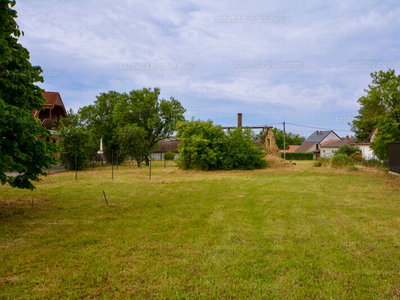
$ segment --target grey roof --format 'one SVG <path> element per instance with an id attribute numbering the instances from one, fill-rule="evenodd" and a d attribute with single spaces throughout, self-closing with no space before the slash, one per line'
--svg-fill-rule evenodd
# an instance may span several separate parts
<path id="1" fill-rule="evenodd" d="M 321 131 L 318 131 L 318 135 L 315 130 L 304 142 L 317 142 L 319 143 L 325 138 L 332 132 L 335 134 L 332 130 L 328 131 L 322 131 L 322 133 L 320 134 Z"/>

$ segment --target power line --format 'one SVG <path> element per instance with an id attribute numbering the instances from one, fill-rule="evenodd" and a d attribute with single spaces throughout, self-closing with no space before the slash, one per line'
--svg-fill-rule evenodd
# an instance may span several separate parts
<path id="1" fill-rule="evenodd" d="M 339 129 L 325 128 L 318 127 L 305 125 L 302 125 L 290 123 L 286 123 L 286 124 L 296 126 L 309 128 L 318 129 L 330 130 L 337 131 L 351 131 L 350 129 L 348 130 Z"/>

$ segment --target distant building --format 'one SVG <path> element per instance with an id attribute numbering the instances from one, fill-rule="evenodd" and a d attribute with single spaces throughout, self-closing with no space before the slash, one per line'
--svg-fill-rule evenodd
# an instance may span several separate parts
<path id="1" fill-rule="evenodd" d="M 44 92 L 43 94 L 47 101 L 44 106 L 44 110 L 39 111 L 35 110 L 33 113 L 33 115 L 41 120 L 41 124 L 53 133 L 53 129 L 58 127 L 60 118 L 61 116 L 66 117 L 66 110 L 60 95 L 58 92 Z"/>
<path id="2" fill-rule="evenodd" d="M 50 142 L 56 143 L 56 140 L 51 136 L 55 133 L 55 129 L 58 128 L 60 119 L 61 116 L 66 117 L 66 110 L 60 95 L 58 92 L 42 92 L 47 101 L 44 106 L 44 109 L 40 111 L 34 110 L 33 115 L 37 118 L 41 120 L 41 125 L 47 128 L 50 132 L 50 136 L 45 139 Z M 59 152 L 54 155 L 59 158 Z"/>
<path id="3" fill-rule="evenodd" d="M 371 133 L 368 138 L 368 142 L 356 143 L 355 143 L 351 145 L 358 146 L 361 150 L 363 159 L 367 160 L 374 159 L 375 157 L 373 150 L 370 147 L 370 143 L 373 142 L 374 139 L 377 132 L 377 128 L 375 128 Z"/>
<path id="4" fill-rule="evenodd" d="M 350 145 L 350 146 L 354 145 L 355 141 L 355 138 L 349 138 L 347 135 L 346 138 L 342 140 L 332 140 L 322 143 L 321 142 L 320 153 L 320 157 L 330 158 L 331 157 L 338 151 L 340 147 L 346 144 Z"/>
<path id="5" fill-rule="evenodd" d="M 288 153 L 289 152 L 296 152 L 296 150 L 302 145 L 289 145 L 286 149 L 286 151 L 282 150 L 280 150 L 278 151 L 283 153 L 284 152 Z"/>
<path id="6" fill-rule="evenodd" d="M 152 150 L 151 157 L 152 160 L 164 160 L 164 154 L 169 151 L 174 153 L 175 155 L 175 159 L 179 157 L 178 147 L 180 140 L 175 137 L 168 137 L 159 142 L 159 147 L 157 147 Z"/>
<path id="7" fill-rule="evenodd" d="M 340 141 L 341 139 L 334 131 L 330 130 L 331 131 L 316 131 L 312 134 L 303 142 L 301 146 L 296 149 L 295 152 L 313 152 L 314 154 L 314 159 L 316 159 L 320 157 L 320 148 L 322 143 L 325 143 L 329 141 Z"/>

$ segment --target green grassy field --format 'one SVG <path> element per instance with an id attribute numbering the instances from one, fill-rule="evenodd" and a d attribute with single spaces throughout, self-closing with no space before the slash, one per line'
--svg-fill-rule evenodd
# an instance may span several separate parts
<path id="1" fill-rule="evenodd" d="M 173 167 L 153 169 L 152 180 L 148 179 L 148 169 L 119 168 L 111 181 L 111 168 L 105 168 L 79 173 L 77 182 L 74 172 L 55 174 L 44 179 L 33 192 L 0 187 L 0 299 L 85 298 L 240 299 L 244 298 L 265 299 L 383 299 L 400 299 L 400 178 L 372 170 L 347 171 L 312 167 L 311 163 L 289 167 L 254 171 L 210 172 L 182 171 Z M 103 196 L 103 189 L 108 197 L 108 207 Z"/>

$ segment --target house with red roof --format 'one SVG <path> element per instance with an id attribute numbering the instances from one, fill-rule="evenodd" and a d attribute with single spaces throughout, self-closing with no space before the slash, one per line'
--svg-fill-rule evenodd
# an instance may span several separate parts
<path id="1" fill-rule="evenodd" d="M 56 128 L 58 127 L 61 116 L 66 117 L 66 110 L 60 95 L 58 92 L 48 92 L 44 91 L 43 94 L 47 101 L 44 106 L 44 109 L 40 111 L 35 110 L 32 115 L 41 120 L 41 125 L 47 128 L 51 132 L 50 136 L 45 139 L 49 142 L 51 141 L 56 144 L 56 140 L 52 136 L 55 132 Z M 55 156 L 59 158 L 59 153 L 55 153 Z"/>
<path id="2" fill-rule="evenodd" d="M 360 148 L 362 154 L 362 158 L 366 160 L 374 159 L 375 157 L 373 151 L 370 147 L 370 143 L 374 140 L 375 135 L 377 131 L 376 127 L 371 133 L 368 138 L 368 142 L 356 143 L 355 138 L 349 138 L 347 135 L 346 139 L 338 141 L 333 140 L 322 143 L 320 149 L 321 153 L 321 157 L 327 157 L 327 158 L 331 157 L 338 151 L 339 147 L 345 144 L 347 144 L 351 146 L 356 146 Z"/>
<path id="3" fill-rule="evenodd" d="M 43 94 L 47 101 L 44 106 L 44 110 L 39 111 L 35 110 L 33 113 L 33 115 L 41 120 L 41 124 L 53 133 L 53 129 L 58 127 L 61 116 L 66 117 L 66 110 L 60 95 L 58 92 L 48 92 L 44 91 Z"/>
<path id="4" fill-rule="evenodd" d="M 354 144 L 355 142 L 355 138 L 349 138 L 349 136 L 346 136 L 346 138 L 342 140 L 332 140 L 325 142 L 321 143 L 320 152 L 320 157 L 330 158 L 331 157 L 338 151 L 340 147 L 346 144 L 350 145 L 350 146 Z"/>

